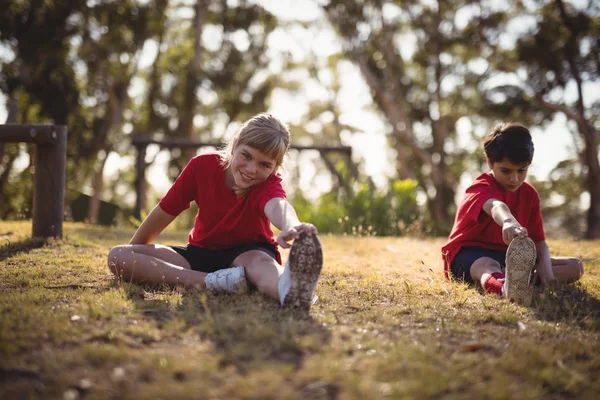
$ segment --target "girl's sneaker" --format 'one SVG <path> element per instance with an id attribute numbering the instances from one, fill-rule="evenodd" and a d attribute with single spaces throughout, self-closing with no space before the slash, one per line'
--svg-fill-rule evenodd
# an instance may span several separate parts
<path id="1" fill-rule="evenodd" d="M 244 294 L 249 292 L 248 284 L 246 278 L 244 267 L 240 266 L 241 267 L 234 267 L 220 270 L 207 274 L 205 280 L 205 284 L 208 289 L 218 292 L 222 292 L 240 294 Z"/>
<path id="2" fill-rule="evenodd" d="M 537 252 L 534 242 L 529 237 L 516 237 L 511 241 L 506 254 L 506 276 L 503 288 L 503 295 L 510 300 L 514 300 L 515 302 L 527 305 L 531 303 L 532 295 L 532 291 L 529 285 L 532 271 L 535 265 Z"/>
<path id="3" fill-rule="evenodd" d="M 315 291 L 320 275 L 322 268 L 323 259 L 321 243 L 316 235 L 309 236 L 301 232 L 298 238 L 294 241 L 283 273 L 279 281 L 278 287 L 280 302 L 283 306 L 298 308 L 304 311 L 309 311 L 311 306 L 316 300 Z"/>

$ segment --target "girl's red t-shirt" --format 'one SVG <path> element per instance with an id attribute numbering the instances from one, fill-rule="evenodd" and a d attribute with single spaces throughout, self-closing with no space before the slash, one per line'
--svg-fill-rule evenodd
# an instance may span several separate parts
<path id="1" fill-rule="evenodd" d="M 265 204 L 273 198 L 286 198 L 286 193 L 282 186 L 280 177 L 274 174 L 240 198 L 225 185 L 225 170 L 217 153 L 209 153 L 193 157 L 159 203 L 161 209 L 172 216 L 176 216 L 189 207 L 191 202 L 195 201 L 198 207 L 198 212 L 188 238 L 190 244 L 198 247 L 217 250 L 249 244 L 270 243 L 277 247 L 268 217 L 264 213 Z"/>

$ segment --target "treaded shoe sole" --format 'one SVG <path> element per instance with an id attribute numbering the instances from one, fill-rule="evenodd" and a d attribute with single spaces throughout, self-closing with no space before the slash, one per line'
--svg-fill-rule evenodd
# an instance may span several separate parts
<path id="1" fill-rule="evenodd" d="M 304 311 L 308 311 L 313 303 L 314 292 L 321 273 L 323 261 L 322 248 L 320 241 L 316 235 L 308 236 L 302 231 L 299 236 L 293 243 L 290 252 L 288 260 L 290 271 L 290 288 L 283 302 L 283 306 L 298 308 Z"/>
<path id="2" fill-rule="evenodd" d="M 507 281 L 506 296 L 509 300 L 513 300 L 518 303 L 527 304 L 531 303 L 532 292 L 529 284 L 531 273 L 534 267 L 536 259 L 536 248 L 534 243 L 529 237 L 515 237 L 511 242 L 507 250 L 506 257 L 506 273 Z"/>

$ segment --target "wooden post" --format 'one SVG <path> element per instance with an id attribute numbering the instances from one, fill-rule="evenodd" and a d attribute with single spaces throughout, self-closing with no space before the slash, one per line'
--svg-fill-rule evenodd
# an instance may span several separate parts
<path id="1" fill-rule="evenodd" d="M 0 126 L 0 142 L 27 142 L 36 144 L 34 163 L 35 170 L 34 175 L 32 237 L 62 237 L 66 170 L 66 154 L 67 132 L 66 126 L 58 125 L 30 125 L 8 124 Z"/>
<path id="2" fill-rule="evenodd" d="M 145 174 L 146 164 L 145 160 L 146 152 L 146 144 L 135 144 L 134 142 L 137 151 L 136 168 L 136 176 L 135 180 L 136 192 L 136 197 L 135 208 L 133 214 L 135 218 L 141 221 L 141 213 L 143 206 L 142 201 L 142 197 L 145 190 Z"/>
<path id="3" fill-rule="evenodd" d="M 51 133 L 53 143 L 43 144 L 37 144 L 34 163 L 35 170 L 34 179 L 33 216 L 32 237 L 62 237 L 62 231 L 64 211 L 64 204 L 66 173 L 66 155 L 67 133 L 66 126 L 53 126 Z"/>

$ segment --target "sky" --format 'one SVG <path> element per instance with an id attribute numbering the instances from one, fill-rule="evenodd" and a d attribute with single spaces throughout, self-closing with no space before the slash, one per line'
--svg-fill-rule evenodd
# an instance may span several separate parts
<path id="1" fill-rule="evenodd" d="M 372 103 L 371 95 L 357 68 L 348 61 L 341 65 L 342 80 L 341 91 L 339 97 L 342 121 L 358 128 L 360 132 L 351 136 L 342 137 L 343 144 L 352 146 L 355 160 L 362 162 L 366 174 L 373 177 L 376 184 L 380 187 L 384 186 L 388 178 L 394 174 L 394 155 L 392 150 L 388 148 L 385 133 L 385 122 L 375 113 L 367 110 Z M 322 29 L 309 31 L 299 27 L 287 26 L 276 30 L 269 39 L 269 46 L 273 55 L 273 67 L 276 71 L 278 67 L 276 53 L 281 50 L 289 51 L 300 60 L 308 49 L 317 55 L 325 57 L 340 50 L 335 33 L 328 27 L 322 11 L 314 0 L 253 0 L 274 14 L 282 21 L 318 21 Z M 534 161 L 529 172 L 540 179 L 547 178 L 548 174 L 558 161 L 574 154 L 572 137 L 567 127 L 566 118 L 560 115 L 544 129 L 532 128 L 532 134 L 536 151 Z M 293 96 L 282 90 L 277 90 L 273 93 L 270 112 L 286 122 L 299 123 L 311 100 L 317 99 L 321 94 L 317 88 L 308 86 L 303 89 L 300 96 Z M 301 187 L 313 189 L 309 197 L 314 197 L 329 188 L 329 178 L 325 176 L 312 180 L 316 168 L 309 160 L 319 156 L 307 154 L 295 162 L 302 162 L 304 172 L 301 176 Z M 157 162 L 150 168 L 148 176 L 158 193 L 166 191 L 171 183 L 164 174 L 168 153 L 163 153 L 157 158 Z M 130 167 L 131 158 L 121 159 L 114 153 L 107 163 L 106 179 L 121 169 Z M 467 147 L 477 146 L 466 132 L 472 127 L 463 119 L 457 125 L 461 145 Z M 147 49 L 147 54 L 140 67 L 152 62 L 156 49 L 149 45 Z M 5 98 L 0 92 L 0 121 L 6 120 Z M 586 86 L 587 93 L 600 93 L 600 82 Z M 472 177 L 466 176 L 457 192 L 461 193 Z M 565 93 L 566 100 L 574 95 L 574 87 Z M 404 43 L 403 51 L 411 51 L 411 43 Z M 209 31 L 204 39 L 210 41 Z"/>

